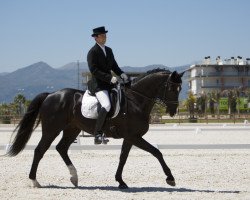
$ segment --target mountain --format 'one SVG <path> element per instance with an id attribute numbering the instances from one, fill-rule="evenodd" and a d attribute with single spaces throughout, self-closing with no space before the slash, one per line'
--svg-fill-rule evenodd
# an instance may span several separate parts
<path id="1" fill-rule="evenodd" d="M 42 92 L 50 92 L 62 89 L 63 88 L 78 88 L 78 75 L 81 81 L 80 73 L 89 71 L 87 63 L 83 62 L 79 63 L 79 71 L 78 68 L 78 63 L 74 62 L 69 63 L 59 68 L 53 68 L 46 63 L 41 61 L 42 62 L 35 63 L 31 65 L 17 70 L 11 73 L 0 74 L 0 103 L 8 103 L 13 101 L 14 97 L 18 94 L 22 94 L 28 99 L 32 99 L 38 94 Z M 163 65 L 149 65 L 145 67 L 129 67 L 131 66 L 122 67 L 122 70 L 126 72 L 145 72 L 157 68 L 165 68 L 173 71 L 175 70 L 179 72 L 185 70 L 188 66 L 173 67 L 169 68 Z M 181 99 L 185 98 L 187 91 L 187 83 L 184 83 L 182 92 L 180 96 Z"/>
<path id="2" fill-rule="evenodd" d="M 125 72 L 137 72 L 141 73 L 157 68 L 162 68 L 169 69 L 169 68 L 163 65 L 157 64 L 153 65 L 149 65 L 144 67 L 136 67 L 126 66 L 122 67 L 122 70 Z"/>
<path id="3" fill-rule="evenodd" d="M 4 76 L 8 74 L 8 72 L 2 72 L 1 74 L 0 72 L 0 76 Z"/>
<path id="4" fill-rule="evenodd" d="M 69 70 L 74 70 L 78 69 L 78 63 L 76 62 L 73 62 L 69 63 L 59 68 L 56 69 L 65 70 L 71 71 Z M 88 66 L 86 62 L 79 62 L 79 69 L 82 71 L 88 71 Z"/>
<path id="5" fill-rule="evenodd" d="M 42 92 L 49 91 L 49 92 L 57 90 L 67 87 L 77 88 L 76 78 L 75 79 L 72 77 L 72 73 L 68 73 L 62 70 L 55 69 L 43 62 L 39 62 L 32 65 L 17 70 L 4 76 L 0 76 L 0 102 L 12 102 L 15 96 L 20 93 L 24 95 L 28 99 L 33 99 L 35 95 Z M 77 74 L 74 76 L 77 77 Z"/>

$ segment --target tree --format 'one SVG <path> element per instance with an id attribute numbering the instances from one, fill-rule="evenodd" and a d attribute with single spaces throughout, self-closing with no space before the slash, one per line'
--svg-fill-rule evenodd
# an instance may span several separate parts
<path id="1" fill-rule="evenodd" d="M 220 101 L 221 95 L 219 91 L 216 91 L 216 95 L 217 107 L 217 118 L 219 118 L 220 114 Z"/>
<path id="2" fill-rule="evenodd" d="M 206 104 L 206 95 L 204 94 L 202 94 L 198 97 L 197 98 L 196 102 L 197 100 L 197 106 L 198 112 L 200 116 L 204 116 L 205 112 Z"/>
<path id="3" fill-rule="evenodd" d="M 11 123 L 11 119 L 16 116 L 19 115 L 24 115 L 25 112 L 27 107 L 30 103 L 30 101 L 27 101 L 24 95 L 18 94 L 15 98 L 14 96 L 14 100 L 12 103 L 6 104 L 0 104 L 0 120 L 4 123 Z"/>
<path id="4" fill-rule="evenodd" d="M 18 95 L 14 97 L 14 103 L 18 104 L 19 103 L 23 103 L 23 105 L 26 101 L 26 99 L 24 95 L 20 94 L 18 94 Z"/>
<path id="5" fill-rule="evenodd" d="M 16 108 L 16 113 L 19 115 L 23 115 L 25 112 L 26 108 L 25 103 L 26 103 L 26 99 L 24 95 L 20 94 L 18 94 L 18 95 L 14 97 L 14 105 Z"/>
<path id="6" fill-rule="evenodd" d="M 215 92 L 211 92 L 210 94 L 209 92 L 209 106 L 211 115 L 214 117 L 215 111 L 216 96 Z"/>
<path id="7" fill-rule="evenodd" d="M 187 102 L 186 100 L 186 105 L 187 109 L 189 112 L 190 118 L 193 119 L 194 117 L 195 112 L 195 108 L 196 98 L 192 92 L 189 92 Z"/>
<path id="8" fill-rule="evenodd" d="M 160 120 L 161 116 L 165 114 L 165 110 L 166 110 L 165 106 L 164 106 L 160 103 L 156 102 L 154 105 L 150 115 L 151 121 L 150 119 L 151 123 L 160 122 Z"/>
<path id="9" fill-rule="evenodd" d="M 1 104 L 0 107 L 0 119 L 5 125 L 5 123 L 9 124 L 11 120 L 11 106 L 7 104 L 3 103 L 5 104 Z"/>
<path id="10" fill-rule="evenodd" d="M 237 105 L 236 101 L 237 97 L 236 99 L 236 95 L 235 95 L 233 90 L 229 90 L 228 93 L 228 109 L 229 107 L 228 112 L 228 114 L 231 115 L 231 114 L 236 112 L 236 103 Z"/>

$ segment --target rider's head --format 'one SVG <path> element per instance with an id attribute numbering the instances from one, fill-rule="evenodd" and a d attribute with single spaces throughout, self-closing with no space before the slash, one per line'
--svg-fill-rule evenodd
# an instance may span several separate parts
<path id="1" fill-rule="evenodd" d="M 98 27 L 94 29 L 93 30 L 92 38 L 93 36 L 95 40 L 98 44 L 103 45 L 106 43 L 106 33 L 109 31 L 105 30 L 105 28 L 103 25 L 102 27 Z"/>

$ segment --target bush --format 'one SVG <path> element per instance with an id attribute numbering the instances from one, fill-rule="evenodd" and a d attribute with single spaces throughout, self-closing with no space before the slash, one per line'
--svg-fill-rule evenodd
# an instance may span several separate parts
<path id="1" fill-rule="evenodd" d="M 1 119 L 1 123 L 4 124 L 11 124 L 11 117 L 9 116 L 2 116 L 0 119 Z"/>

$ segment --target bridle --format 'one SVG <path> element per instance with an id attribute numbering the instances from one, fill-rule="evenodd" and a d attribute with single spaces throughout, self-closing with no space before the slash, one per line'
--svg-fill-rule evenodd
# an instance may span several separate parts
<path id="1" fill-rule="evenodd" d="M 131 92 L 137 94 L 137 95 L 142 97 L 148 100 L 148 101 L 155 102 L 155 98 L 149 97 L 145 95 L 140 92 L 137 91 L 130 88 Z"/>
<path id="2" fill-rule="evenodd" d="M 172 81 L 169 79 L 168 79 L 164 86 L 165 90 L 164 88 L 164 92 L 163 99 L 165 100 L 160 100 L 159 98 L 159 101 L 164 103 L 165 105 L 170 104 L 177 104 L 178 106 L 179 102 L 178 100 L 176 101 L 168 100 L 168 97 L 167 99 L 166 94 L 168 89 L 170 91 L 172 86 L 177 86 L 175 87 L 180 89 L 178 89 L 178 93 L 179 91 L 180 93 L 181 83 L 176 83 Z"/>
<path id="3" fill-rule="evenodd" d="M 181 87 L 181 83 L 176 83 L 170 80 L 170 79 L 169 77 L 167 81 L 164 85 L 164 90 L 163 99 L 165 100 L 162 100 L 156 97 L 156 98 L 149 97 L 145 95 L 140 92 L 137 91 L 130 88 L 131 92 L 137 94 L 137 95 L 142 97 L 148 100 L 149 101 L 154 102 L 158 101 L 157 102 L 165 104 L 165 105 L 170 104 L 177 104 L 178 106 L 179 102 L 177 99 L 177 101 L 167 100 L 166 96 L 167 90 L 170 90 L 172 85 L 176 86 L 178 89 L 178 87 L 180 88 Z"/>

